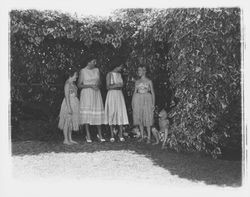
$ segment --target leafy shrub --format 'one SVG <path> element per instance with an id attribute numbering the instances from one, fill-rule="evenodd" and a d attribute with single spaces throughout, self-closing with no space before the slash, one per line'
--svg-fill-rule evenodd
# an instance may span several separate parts
<path id="1" fill-rule="evenodd" d="M 130 119 L 132 114 L 130 103 L 136 76 L 136 67 L 140 64 L 146 64 L 148 68 L 148 75 L 153 81 L 155 88 L 157 109 L 166 108 L 170 112 L 172 136 L 168 139 L 168 145 L 178 151 L 203 151 L 217 157 L 225 147 L 241 147 L 241 108 L 240 67 L 241 63 L 240 22 L 240 10 L 236 8 L 218 9 L 118 9 L 109 19 L 87 18 L 77 18 L 58 12 L 29 10 L 19 11 L 15 10 L 10 12 L 11 24 L 11 86 L 12 118 L 14 122 L 24 116 L 22 106 L 26 103 L 35 103 L 40 102 L 47 106 L 47 113 L 51 120 L 56 118 L 58 113 L 63 96 L 64 72 L 70 67 L 75 67 L 79 69 L 86 65 L 86 58 L 90 54 L 96 55 L 104 84 L 106 74 L 110 69 L 112 65 L 121 62 L 127 65 L 124 75 L 125 86 L 124 91 Z M 102 89 L 105 100 L 106 89 L 104 85 Z"/>

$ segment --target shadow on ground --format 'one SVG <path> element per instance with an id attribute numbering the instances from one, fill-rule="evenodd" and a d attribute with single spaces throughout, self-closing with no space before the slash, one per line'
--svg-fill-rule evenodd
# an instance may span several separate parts
<path id="1" fill-rule="evenodd" d="M 31 155 L 36 155 L 44 153 L 49 153 L 53 152 L 58 153 L 64 152 L 65 153 L 75 153 L 86 152 L 90 153 L 98 151 L 121 150 L 130 150 L 142 155 L 152 160 L 154 164 L 162 167 L 169 171 L 173 175 L 177 175 L 181 178 L 184 178 L 193 181 L 202 181 L 209 185 L 228 186 L 237 187 L 241 186 L 241 182 L 242 178 L 241 173 L 241 161 L 235 161 L 215 160 L 209 157 L 202 156 L 198 154 L 177 153 L 170 150 L 161 150 L 159 146 L 154 146 L 136 142 L 134 139 L 129 139 L 125 142 L 117 142 L 113 143 L 107 142 L 102 143 L 98 142 L 94 142 L 90 144 L 80 140 L 78 140 L 79 144 L 70 146 L 63 145 L 61 141 L 20 141 L 12 142 L 12 156 Z"/>

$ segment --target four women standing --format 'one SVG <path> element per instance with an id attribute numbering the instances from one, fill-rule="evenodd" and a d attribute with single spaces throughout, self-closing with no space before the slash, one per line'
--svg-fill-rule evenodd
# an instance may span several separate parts
<path id="1" fill-rule="evenodd" d="M 77 77 L 77 72 L 71 73 L 65 84 L 65 98 L 62 104 L 60 114 L 60 118 L 58 127 L 64 131 L 64 143 L 69 145 L 75 143 L 77 143 L 71 139 L 71 134 L 72 130 L 79 130 L 79 125 L 85 125 L 86 135 L 86 142 L 92 142 L 89 129 L 89 125 L 96 125 L 98 130 L 98 139 L 102 142 L 106 140 L 102 137 L 101 126 L 103 124 L 109 124 L 111 136 L 110 141 L 114 143 L 114 130 L 115 126 L 119 126 L 119 140 L 124 142 L 123 133 L 123 125 L 129 125 L 124 97 L 122 92 L 123 82 L 121 73 L 123 66 L 121 65 L 117 66 L 110 72 L 106 75 L 106 84 L 108 92 L 107 95 L 104 109 L 101 93 L 99 88 L 100 82 L 100 76 L 99 69 L 95 67 L 96 65 L 96 59 L 91 59 L 87 64 L 87 66 L 81 70 L 79 75 L 78 86 L 81 90 L 80 97 L 80 103 L 77 97 L 77 88 L 74 83 Z M 144 126 L 147 130 L 147 143 L 150 143 L 151 135 L 151 127 L 153 124 L 153 114 L 155 103 L 155 96 L 152 81 L 146 77 L 146 67 L 141 65 L 138 69 L 138 74 L 139 78 L 135 83 L 135 90 L 132 98 L 133 120 L 134 125 L 139 126 L 141 134 L 141 142 L 144 138 Z"/>

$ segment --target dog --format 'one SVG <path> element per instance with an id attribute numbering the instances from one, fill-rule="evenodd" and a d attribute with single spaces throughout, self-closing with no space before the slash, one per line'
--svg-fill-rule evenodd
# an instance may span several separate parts
<path id="1" fill-rule="evenodd" d="M 141 134 L 140 135 L 140 131 L 139 128 L 135 127 L 131 130 L 131 132 L 134 136 L 135 138 L 139 138 Z"/>
<path id="2" fill-rule="evenodd" d="M 166 110 L 162 109 L 164 110 L 161 110 L 158 116 L 159 116 L 159 132 L 154 126 L 152 129 L 152 133 L 156 140 L 156 142 L 152 144 L 154 145 L 159 144 L 160 140 L 162 143 L 162 147 L 160 148 L 164 149 L 165 147 L 166 142 L 168 137 L 169 129 L 169 124 L 168 115 L 166 111 Z"/>

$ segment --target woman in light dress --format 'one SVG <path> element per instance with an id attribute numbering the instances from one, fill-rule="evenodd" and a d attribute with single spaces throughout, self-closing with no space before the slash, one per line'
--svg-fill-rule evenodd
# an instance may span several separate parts
<path id="1" fill-rule="evenodd" d="M 100 76 L 99 69 L 95 67 L 96 65 L 96 59 L 91 59 L 87 64 L 86 68 L 81 69 L 79 77 L 78 86 L 78 87 L 82 89 L 81 91 L 80 100 L 80 124 L 85 126 L 87 136 L 86 137 L 87 142 L 92 142 L 90 135 L 89 126 L 90 125 L 96 125 L 98 130 L 98 136 L 97 134 L 98 139 L 102 142 L 106 140 L 102 138 L 101 125 L 104 124 L 105 117 L 104 114 L 104 109 L 103 102 L 101 94 L 99 87 L 100 83 Z"/>
<path id="2" fill-rule="evenodd" d="M 141 133 L 140 137 L 141 137 L 139 141 L 142 141 L 144 138 L 144 127 L 146 127 L 147 131 L 147 143 L 150 143 L 151 139 L 151 127 L 153 124 L 153 116 L 155 105 L 155 95 L 153 85 L 151 80 L 146 77 L 146 68 L 145 66 L 141 66 L 139 67 L 138 68 L 138 76 L 140 77 L 135 83 L 135 88 L 134 93 L 132 99 L 133 119 L 133 124 L 137 126 L 139 125 L 140 133 Z"/>
<path id="3" fill-rule="evenodd" d="M 124 66 L 120 65 L 115 67 L 112 71 L 107 74 L 106 79 L 106 83 L 108 91 L 105 104 L 105 124 L 108 124 L 110 127 L 111 136 L 110 141 L 113 142 L 115 141 L 114 134 L 114 129 L 116 125 L 119 125 L 119 140 L 121 141 L 125 141 L 123 137 L 123 125 L 125 125 L 129 124 L 128 119 L 126 107 L 123 94 L 122 92 L 123 82 L 122 77 L 120 73 L 123 67 Z"/>
<path id="4" fill-rule="evenodd" d="M 72 130 L 77 131 L 79 130 L 79 101 L 77 97 L 77 88 L 75 84 L 73 83 L 76 81 L 77 77 L 77 73 L 76 71 L 71 69 L 68 74 L 68 78 L 64 86 L 64 92 L 65 96 L 61 105 L 61 109 L 60 110 L 58 128 L 62 130 L 63 130 L 64 138 L 64 144 L 69 145 L 75 144 L 78 142 L 73 141 L 72 138 Z"/>

